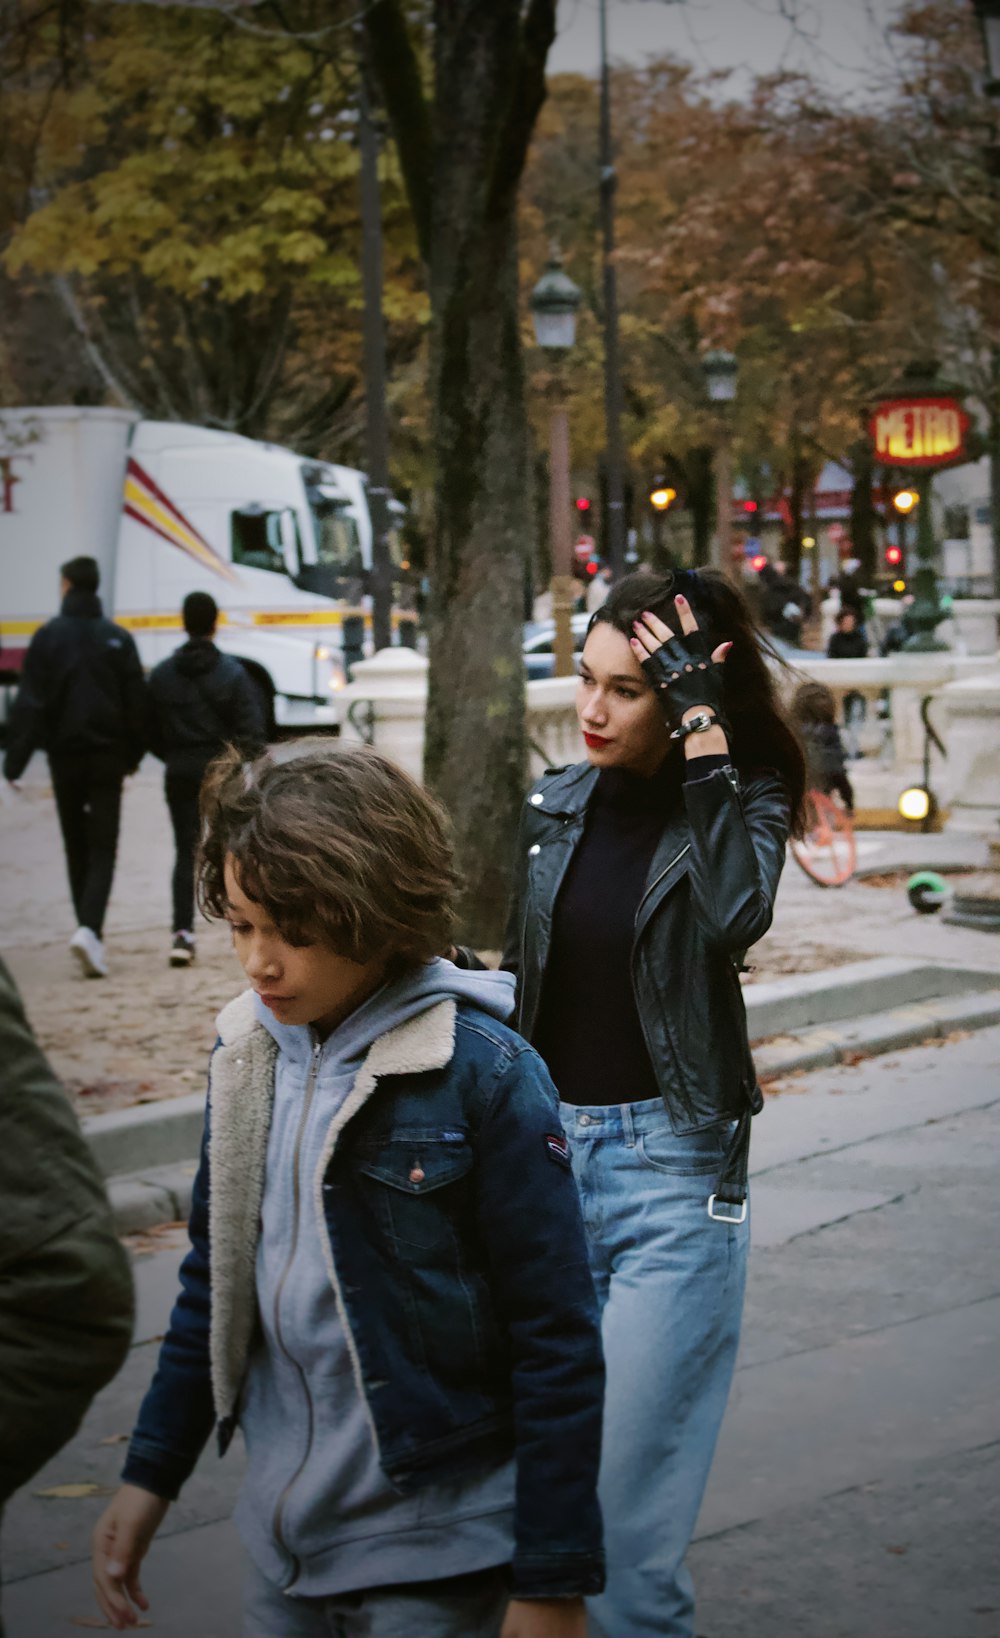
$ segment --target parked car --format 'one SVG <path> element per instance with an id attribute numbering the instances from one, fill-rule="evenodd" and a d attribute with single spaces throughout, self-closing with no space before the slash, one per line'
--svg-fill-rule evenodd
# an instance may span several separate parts
<path id="1" fill-rule="evenodd" d="M 526 624 L 524 628 L 523 654 L 527 677 L 529 681 L 553 677 L 555 662 L 554 645 L 554 621 L 548 621 Z M 583 649 L 590 617 L 586 612 L 571 615 L 571 626 L 575 651 L 578 655 Z"/>

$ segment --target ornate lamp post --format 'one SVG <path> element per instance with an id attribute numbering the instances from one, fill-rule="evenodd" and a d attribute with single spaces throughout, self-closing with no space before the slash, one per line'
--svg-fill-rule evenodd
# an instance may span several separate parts
<path id="1" fill-rule="evenodd" d="M 994 123 L 993 140 L 986 157 L 986 166 L 995 190 L 1000 176 L 1000 143 L 997 138 L 997 111 L 1000 100 L 1000 0 L 973 0 L 973 8 L 980 26 L 987 71 L 983 89 L 994 105 Z M 993 593 L 1000 597 L 1000 346 L 994 345 L 991 351 L 991 373 L 988 409 L 988 426 L 990 469 L 991 534 L 993 558 Z"/>
<path id="2" fill-rule="evenodd" d="M 732 574 L 732 526 L 731 522 L 732 488 L 731 433 L 730 418 L 726 407 L 736 398 L 738 363 L 734 354 L 721 350 L 712 350 L 703 357 L 702 365 L 710 401 L 718 407 L 718 427 L 715 456 L 716 526 L 712 558 L 713 566 L 728 574 Z"/>
<path id="3" fill-rule="evenodd" d="M 530 302 L 537 344 L 547 352 L 553 363 L 553 390 L 550 417 L 550 495 L 549 524 L 552 567 L 551 591 L 555 634 L 555 676 L 571 676 L 575 672 L 571 617 L 575 594 L 572 564 L 569 431 L 560 360 L 575 342 L 576 319 L 581 299 L 581 292 L 564 271 L 560 257 L 554 254 L 533 291 Z"/>

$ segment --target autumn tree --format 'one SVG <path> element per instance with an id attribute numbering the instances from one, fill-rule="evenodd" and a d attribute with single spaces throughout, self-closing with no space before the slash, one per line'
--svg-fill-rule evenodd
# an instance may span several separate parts
<path id="1" fill-rule="evenodd" d="M 356 69 L 348 10 L 294 0 L 287 31 L 262 11 L 253 22 L 209 7 L 83 5 L 83 19 L 56 75 L 51 70 L 59 14 L 44 10 L 0 59 L 5 88 L 3 125 L 34 129 L 35 146 L 21 208 L 14 216 L 4 263 L 24 289 L 48 285 L 75 327 L 105 394 L 155 417 L 202 422 L 344 454 L 359 449 L 364 410 L 360 368 L 360 307 Z M 391 163 L 384 183 L 390 335 L 394 356 L 404 364 L 419 349 L 426 304 L 405 200 Z"/>

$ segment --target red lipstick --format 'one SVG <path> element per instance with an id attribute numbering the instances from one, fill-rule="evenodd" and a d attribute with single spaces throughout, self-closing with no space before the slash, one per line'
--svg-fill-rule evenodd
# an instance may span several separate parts
<path id="1" fill-rule="evenodd" d="M 584 739 L 587 746 L 594 749 L 601 748 L 610 743 L 609 739 L 590 733 L 584 732 Z"/>

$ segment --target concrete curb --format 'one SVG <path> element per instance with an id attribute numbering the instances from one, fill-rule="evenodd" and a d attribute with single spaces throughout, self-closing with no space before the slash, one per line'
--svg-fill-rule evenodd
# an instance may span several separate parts
<path id="1" fill-rule="evenodd" d="M 124 1234 L 139 1231 L 166 1222 L 186 1220 L 190 1212 L 192 1191 L 197 1165 L 194 1160 L 115 1177 L 108 1182 L 108 1193 L 118 1232 Z"/>
<path id="2" fill-rule="evenodd" d="M 864 1017 L 840 1025 L 806 1031 L 786 1041 L 766 1042 L 754 1049 L 754 1061 L 761 1078 L 772 1078 L 798 1071 L 830 1067 L 858 1054 L 866 1057 L 919 1044 L 927 1040 L 943 1038 L 953 1031 L 981 1029 L 1000 1023 L 1000 988 L 983 994 L 929 1000 Z"/>

